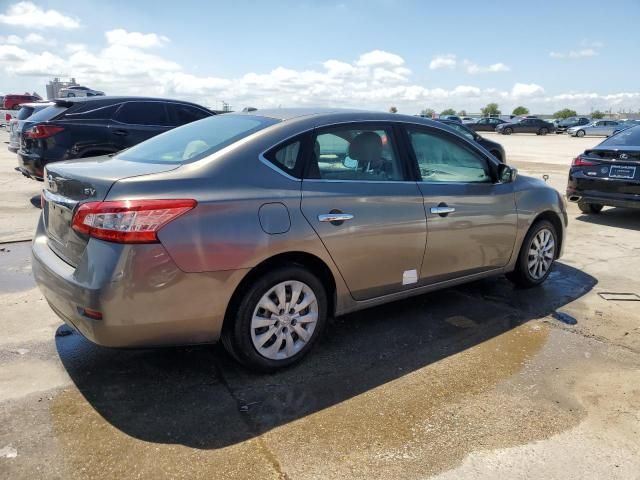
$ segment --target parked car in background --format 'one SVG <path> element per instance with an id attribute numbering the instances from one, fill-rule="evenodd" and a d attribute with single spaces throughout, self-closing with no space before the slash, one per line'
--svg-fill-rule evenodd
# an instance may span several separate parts
<path id="1" fill-rule="evenodd" d="M 19 152 L 19 169 L 24 175 L 38 180 L 42 179 L 44 166 L 50 162 L 111 154 L 130 147 L 159 134 L 181 125 L 214 115 L 209 109 L 192 103 L 174 100 L 138 97 L 114 97 L 98 96 L 61 99 L 56 99 L 54 104 L 31 117 L 35 124 L 23 132 Z"/>
<path id="2" fill-rule="evenodd" d="M 31 123 L 27 121 L 32 115 L 54 104 L 51 102 L 38 102 L 36 103 L 21 104 L 21 109 L 17 112 L 16 117 L 10 121 L 10 127 L 9 131 L 10 133 L 8 149 L 13 153 L 17 152 L 20 146 L 21 138 L 23 129 L 29 128 Z"/>
<path id="3" fill-rule="evenodd" d="M 22 95 L 10 94 L 4 96 L 3 103 L 3 108 L 7 110 L 18 110 L 21 108 L 21 104 L 33 102 L 37 101 L 41 99 L 40 97 L 34 95 L 24 94 Z"/>
<path id="4" fill-rule="evenodd" d="M 458 123 L 454 121 L 442 119 L 437 119 L 440 123 L 444 123 L 466 138 L 479 144 L 493 155 L 496 159 L 502 163 L 506 163 L 506 157 L 504 149 L 501 144 L 498 143 L 485 138 L 481 136 L 472 130 L 466 125 Z"/>
<path id="5" fill-rule="evenodd" d="M 477 119 L 470 117 L 466 117 L 466 116 L 461 118 L 463 124 L 471 123 L 475 123 L 477 120 Z"/>
<path id="6" fill-rule="evenodd" d="M 355 111 L 280 109 L 214 116 L 158 136 L 114 156 L 48 164 L 42 212 L 32 246 L 32 268 L 37 284 L 56 314 L 92 342 L 113 347 L 136 347 L 215 342 L 220 338 L 231 355 L 250 368 L 268 372 L 297 362 L 313 347 L 330 317 L 478 279 L 506 273 L 518 286 L 533 287 L 544 283 L 563 248 L 568 215 L 559 193 L 539 179 L 521 176 L 476 144 L 437 122 L 398 114 Z"/>
<path id="7" fill-rule="evenodd" d="M 64 88 L 60 89 L 58 97 L 62 98 L 85 97 L 100 96 L 104 96 L 105 92 L 94 90 L 84 86 L 71 86 Z"/>
<path id="8" fill-rule="evenodd" d="M 475 131 L 495 131 L 497 125 L 504 123 L 508 123 L 506 121 L 498 118 L 488 117 L 484 117 L 479 119 L 474 123 L 467 124 L 470 128 Z"/>
<path id="9" fill-rule="evenodd" d="M 625 119 L 627 120 L 622 120 L 620 121 L 618 126 L 614 128 L 612 135 L 614 135 L 619 132 L 625 129 L 633 127 L 637 125 L 640 125 L 640 119 Z"/>
<path id="10" fill-rule="evenodd" d="M 592 121 L 586 117 L 570 117 L 565 119 L 564 119 L 557 122 L 556 133 L 559 134 L 564 133 L 570 128 L 584 125 L 588 125 Z"/>
<path id="11" fill-rule="evenodd" d="M 438 117 L 445 120 L 447 120 L 454 121 L 461 124 L 462 123 L 462 119 L 458 116 L 454 115 L 446 115 Z"/>
<path id="12" fill-rule="evenodd" d="M 640 208 L 640 125 L 624 130 L 606 139 L 595 147 L 587 150 L 573 160 L 569 175 L 566 194 L 569 201 L 577 203 L 580 210 L 584 213 L 599 213 L 604 206 Z"/>
<path id="13" fill-rule="evenodd" d="M 497 125 L 496 132 L 507 135 L 514 133 L 534 133 L 538 135 L 545 135 L 555 130 L 553 124 L 537 118 L 523 118 L 516 122 L 508 122 Z"/>
<path id="14" fill-rule="evenodd" d="M 566 132 L 570 135 L 576 137 L 583 137 L 587 135 L 598 136 L 608 136 L 612 135 L 615 129 L 620 126 L 620 122 L 611 120 L 597 120 L 585 125 L 575 126 L 567 129 Z"/>

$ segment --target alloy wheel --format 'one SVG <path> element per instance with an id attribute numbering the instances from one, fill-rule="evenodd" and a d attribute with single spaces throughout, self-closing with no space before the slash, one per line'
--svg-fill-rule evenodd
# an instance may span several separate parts
<path id="1" fill-rule="evenodd" d="M 534 236 L 529 247 L 528 256 L 528 272 L 534 280 L 539 280 L 545 276 L 551 267 L 555 256 L 555 242 L 553 233 L 548 228 L 543 228 Z"/>
<path id="2" fill-rule="evenodd" d="M 297 354 L 312 337 L 318 320 L 318 301 L 312 289 L 305 283 L 295 280 L 291 280 L 279 283 L 268 290 L 259 300 L 253 314 L 250 327 L 253 345 L 257 352 L 264 357 L 273 360 L 282 360 L 290 358 Z"/>

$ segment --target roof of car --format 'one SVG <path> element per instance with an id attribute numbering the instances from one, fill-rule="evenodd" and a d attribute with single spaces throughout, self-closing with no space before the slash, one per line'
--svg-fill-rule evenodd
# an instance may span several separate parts
<path id="1" fill-rule="evenodd" d="M 331 121 L 337 120 L 354 121 L 362 120 L 367 121 L 377 120 L 382 121 L 403 121 L 409 123 L 439 124 L 430 119 L 409 115 L 379 111 L 339 108 L 297 108 L 259 109 L 248 112 L 239 112 L 233 114 L 260 116 L 283 121 L 313 117 L 320 118 L 332 117 Z"/>
<path id="2" fill-rule="evenodd" d="M 95 96 L 91 97 L 79 97 L 57 98 L 53 101 L 60 104 L 69 103 L 92 102 L 102 102 L 106 103 L 122 101 L 151 101 L 174 102 L 194 105 L 206 109 L 206 107 L 192 102 L 182 100 L 174 99 L 150 97 L 132 96 Z"/>

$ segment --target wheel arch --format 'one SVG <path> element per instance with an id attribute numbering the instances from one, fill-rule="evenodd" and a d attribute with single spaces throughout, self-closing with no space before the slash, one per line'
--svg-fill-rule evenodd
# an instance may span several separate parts
<path id="1" fill-rule="evenodd" d="M 543 220 L 549 221 L 554 227 L 556 231 L 558 238 L 558 248 L 556 248 L 556 259 L 562 250 L 562 247 L 564 239 L 564 231 L 562 221 L 559 216 L 558 213 L 552 210 L 547 210 L 540 213 L 534 218 L 529 227 L 527 231 L 529 231 L 538 221 Z"/>
<path id="2" fill-rule="evenodd" d="M 305 268 L 318 277 L 325 287 L 327 295 L 328 307 L 328 316 L 334 315 L 336 309 L 337 299 L 336 281 L 332 272 L 328 265 L 321 259 L 315 255 L 301 251 L 294 251 L 292 252 L 280 253 L 266 259 L 251 269 L 242 279 L 235 289 L 227 306 L 224 317 L 222 329 L 228 328 L 233 323 L 233 316 L 242 298 L 242 295 L 253 281 L 265 272 L 271 269 L 288 265 L 299 265 Z"/>

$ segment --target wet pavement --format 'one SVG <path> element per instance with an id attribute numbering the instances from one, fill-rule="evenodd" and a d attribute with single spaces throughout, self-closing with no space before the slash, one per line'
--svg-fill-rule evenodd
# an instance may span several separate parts
<path id="1" fill-rule="evenodd" d="M 271 375 L 255 375 L 237 366 L 218 346 L 138 350 L 113 350 L 95 346 L 61 324 L 48 307 L 29 276 L 29 243 L 0 244 L 0 451 L 0 478 L 275 478 L 286 479 L 345 478 L 454 478 L 640 478 L 640 303 L 618 294 L 640 293 L 640 212 L 609 208 L 598 217 L 586 217 L 571 206 L 566 253 L 542 288 L 519 291 L 501 277 L 417 297 L 334 319 L 311 355 L 296 367 Z M 521 170 L 547 169 L 553 183 L 562 177 L 561 167 L 521 163 Z"/>

